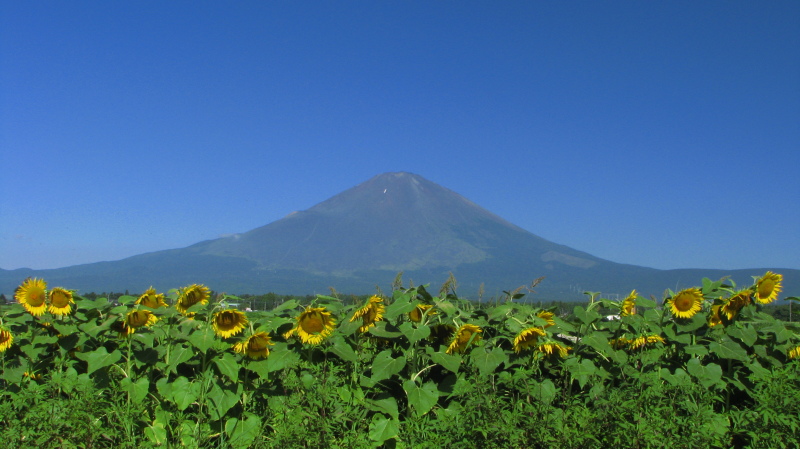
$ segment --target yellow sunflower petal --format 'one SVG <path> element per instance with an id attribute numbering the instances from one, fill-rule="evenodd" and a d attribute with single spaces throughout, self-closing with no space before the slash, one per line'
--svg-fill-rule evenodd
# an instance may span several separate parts
<path id="1" fill-rule="evenodd" d="M 702 309 L 703 296 L 701 290 L 698 288 L 689 288 L 681 291 L 668 300 L 668 302 L 670 309 L 675 316 L 679 318 L 691 318 Z"/>
<path id="2" fill-rule="evenodd" d="M 223 338 L 228 338 L 236 335 L 242 331 L 248 325 L 248 319 L 244 313 L 236 309 L 228 309 L 215 313 L 212 318 L 212 324 L 215 334 Z"/>
<path id="3" fill-rule="evenodd" d="M 13 334 L 9 330 L 0 328 L 0 353 L 4 352 L 12 346 L 14 339 Z"/>
<path id="4" fill-rule="evenodd" d="M 331 313 L 323 307 L 314 307 L 308 306 L 296 319 L 297 322 L 294 328 L 284 334 L 286 338 L 293 335 L 297 335 L 304 344 L 318 344 L 332 334 L 336 322 Z"/>
<path id="5" fill-rule="evenodd" d="M 207 304 L 210 296 L 210 292 L 209 288 L 203 285 L 193 284 L 182 291 L 176 303 L 176 309 L 182 314 L 189 316 L 193 314 L 187 314 L 187 310 L 191 307 L 197 304 Z"/>
<path id="6" fill-rule="evenodd" d="M 355 312 L 353 316 L 349 321 L 352 322 L 358 319 L 362 319 L 362 324 L 359 328 L 359 332 L 367 332 L 370 327 L 375 326 L 375 323 L 383 319 L 385 312 L 385 307 L 383 303 L 383 299 L 376 295 L 374 295 L 368 299 L 367 304 Z"/>
<path id="7" fill-rule="evenodd" d="M 413 322 L 421 322 L 424 317 L 433 315 L 438 313 L 436 310 L 432 310 L 433 305 L 425 304 L 421 304 L 416 307 L 412 311 L 408 313 L 409 320 Z"/>
<path id="8" fill-rule="evenodd" d="M 32 316 L 41 316 L 46 311 L 47 307 L 46 301 L 47 295 L 46 289 L 47 285 L 43 279 L 31 278 L 26 278 L 23 282 L 15 291 L 15 298 Z"/>
<path id="9" fill-rule="evenodd" d="M 255 359 L 266 358 L 269 354 L 269 346 L 274 345 L 268 333 L 264 332 L 259 332 L 252 335 L 246 339 L 240 342 L 235 344 L 233 348 L 235 352 L 240 353 L 250 358 Z"/>
<path id="10" fill-rule="evenodd" d="M 464 351 L 470 342 L 471 341 L 473 345 L 480 341 L 481 337 L 482 329 L 478 326 L 470 324 L 463 324 L 456 332 L 446 352 L 446 353 L 451 354 L 455 352 L 459 353 Z"/>
<path id="11" fill-rule="evenodd" d="M 513 344 L 515 352 L 519 353 L 523 350 L 537 346 L 538 338 L 546 335 L 545 331 L 538 327 L 533 327 L 522 330 L 515 338 Z"/>
<path id="12" fill-rule="evenodd" d="M 137 299 L 136 304 L 144 306 L 149 308 L 156 309 L 162 307 L 166 307 L 167 305 L 164 298 L 164 294 L 155 293 L 157 292 L 152 286 L 148 289 Z"/>
<path id="13" fill-rule="evenodd" d="M 71 304 L 74 304 L 73 293 L 60 287 L 56 287 L 51 290 L 49 295 L 50 303 L 48 311 L 54 315 L 68 315 L 71 311 Z"/>
<path id="14" fill-rule="evenodd" d="M 133 310 L 127 313 L 124 324 L 128 328 L 134 330 L 143 327 L 148 326 L 148 327 L 156 323 L 158 319 L 154 313 L 145 309 Z"/>
<path id="15" fill-rule="evenodd" d="M 772 273 L 771 271 L 767 271 L 765 275 L 760 278 L 756 283 L 755 288 L 755 300 L 762 304 L 767 304 L 775 301 L 778 297 L 778 295 L 782 289 L 782 280 L 783 278 L 781 274 Z"/>
<path id="16" fill-rule="evenodd" d="M 630 316 L 636 314 L 635 301 L 636 301 L 637 293 L 635 289 L 622 301 L 621 306 L 621 311 L 620 316 Z"/>

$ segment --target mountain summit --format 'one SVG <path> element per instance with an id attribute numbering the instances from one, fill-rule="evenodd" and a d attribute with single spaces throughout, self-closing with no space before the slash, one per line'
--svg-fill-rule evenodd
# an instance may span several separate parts
<path id="1" fill-rule="evenodd" d="M 400 172 L 382 174 L 324 201 L 305 211 L 297 212 L 275 222 L 242 234 L 199 244 L 195 247 L 203 254 L 244 258 L 255 262 L 263 269 L 294 269 L 343 276 L 370 270 L 406 271 L 425 270 L 454 270 L 461 265 L 485 262 L 504 256 L 503 251 L 520 246 L 521 240 L 526 248 L 535 249 L 548 260 L 589 267 L 598 262 L 594 257 L 546 241 L 496 216 L 454 192 L 411 173 Z"/>
<path id="2" fill-rule="evenodd" d="M 766 269 L 738 270 L 660 270 L 611 262 L 571 248 L 548 241 L 510 223 L 473 203 L 460 195 L 414 174 L 399 172 L 381 174 L 303 211 L 295 212 L 279 220 L 244 233 L 199 243 L 185 248 L 148 253 L 117 261 L 81 265 L 51 270 L 0 270 L 0 292 L 9 293 L 27 276 L 45 277 L 49 282 L 85 291 L 142 291 L 152 285 L 161 290 L 202 282 L 216 290 L 239 294 L 268 292 L 298 294 L 327 291 L 330 286 L 347 293 L 371 293 L 377 285 L 387 286 L 399 271 L 416 283 L 441 283 L 452 273 L 456 276 L 461 294 L 474 295 L 483 283 L 488 296 L 524 285 L 541 276 L 547 277 L 537 289 L 539 298 L 577 299 L 585 289 L 625 295 L 635 288 L 644 294 L 660 294 L 666 287 L 681 288 L 698 284 L 702 277 L 716 279 L 731 275 L 740 283 L 750 282 L 750 276 L 762 275 Z M 783 270 L 786 285 L 800 285 L 800 270 Z"/>

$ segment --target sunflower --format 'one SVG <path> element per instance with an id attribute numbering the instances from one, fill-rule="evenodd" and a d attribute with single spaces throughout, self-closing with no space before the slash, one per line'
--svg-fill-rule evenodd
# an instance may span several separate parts
<path id="1" fill-rule="evenodd" d="M 724 302 L 724 303 L 720 309 L 720 313 L 727 317 L 728 320 L 733 320 L 742 308 L 750 304 L 752 292 L 749 290 L 743 290 L 736 293 Z"/>
<path id="2" fill-rule="evenodd" d="M 147 326 L 148 327 L 156 323 L 158 319 L 154 313 L 148 310 L 142 309 L 144 310 L 133 310 L 127 313 L 124 323 L 125 327 L 129 329 L 128 334 L 133 333 L 136 329 Z"/>
<path id="3" fill-rule="evenodd" d="M 554 313 L 547 311 L 542 311 L 538 312 L 536 316 L 545 320 L 546 324 L 542 327 L 546 328 L 555 325 L 554 317 Z"/>
<path id="4" fill-rule="evenodd" d="M 436 314 L 438 312 L 435 310 L 431 310 L 434 305 L 424 304 L 419 304 L 415 309 L 408 313 L 409 319 L 413 322 L 421 322 L 424 316 L 428 316 Z"/>
<path id="5" fill-rule="evenodd" d="M 13 334 L 9 330 L 0 328 L 0 353 L 5 352 L 13 344 L 14 338 Z"/>
<path id="6" fill-rule="evenodd" d="M 515 352 L 519 353 L 523 350 L 536 346 L 539 337 L 546 335 L 545 331 L 538 327 L 532 327 L 523 330 L 515 337 L 513 343 Z"/>
<path id="7" fill-rule="evenodd" d="M 296 334 L 303 343 L 314 344 L 319 344 L 326 338 L 331 335 L 334 329 L 335 322 L 330 313 L 323 307 L 316 308 L 309 306 L 296 318 L 297 323 L 294 328 L 284 334 L 284 338 L 288 338 Z"/>
<path id="8" fill-rule="evenodd" d="M 637 295 L 635 288 L 621 303 L 621 316 L 630 316 L 636 314 L 635 302 Z"/>
<path id="9" fill-rule="evenodd" d="M 553 355 L 557 353 L 561 358 L 565 358 L 568 354 L 568 353 L 572 348 L 568 346 L 565 346 L 557 342 L 551 342 L 542 343 L 537 346 L 536 350 L 544 354 L 549 355 Z"/>
<path id="10" fill-rule="evenodd" d="M 71 304 L 74 304 L 73 293 L 60 287 L 55 287 L 50 292 L 49 297 L 50 303 L 48 311 L 54 315 L 68 315 L 71 311 Z"/>
<path id="11" fill-rule="evenodd" d="M 444 344 L 451 339 L 453 335 L 456 331 L 455 327 L 451 325 L 439 323 L 440 324 L 435 324 L 430 327 L 431 331 L 429 338 L 432 341 L 437 345 L 441 345 Z"/>
<path id="12" fill-rule="evenodd" d="M 180 295 L 176 304 L 176 309 L 181 313 L 188 316 L 194 315 L 186 312 L 189 308 L 197 304 L 207 304 L 210 296 L 210 290 L 204 285 L 194 284 L 185 288 Z"/>
<path id="13" fill-rule="evenodd" d="M 789 359 L 800 359 L 800 346 L 798 346 L 788 351 L 788 355 Z"/>
<path id="14" fill-rule="evenodd" d="M 28 378 L 34 381 L 41 381 L 42 377 L 43 376 L 39 373 L 33 373 L 33 374 L 27 371 L 26 370 L 23 374 L 23 378 Z"/>
<path id="15" fill-rule="evenodd" d="M 725 305 L 721 304 L 716 304 L 711 307 L 711 313 L 708 319 L 708 327 L 714 327 L 718 325 L 723 324 L 721 317 L 720 310 Z"/>
<path id="16" fill-rule="evenodd" d="M 222 338 L 228 338 L 236 335 L 244 329 L 248 323 L 248 319 L 244 313 L 236 309 L 230 309 L 221 311 L 215 313 L 212 318 L 212 326 L 216 335 L 220 336 Z"/>
<path id="17" fill-rule="evenodd" d="M 385 307 L 383 303 L 383 299 L 377 295 L 373 295 L 369 299 L 366 305 L 356 311 L 349 321 L 352 322 L 360 318 L 363 324 L 357 329 L 362 333 L 367 332 L 370 327 L 375 326 L 375 322 L 382 320 L 385 312 Z"/>
<path id="18" fill-rule="evenodd" d="M 162 307 L 166 307 L 167 305 L 164 299 L 164 294 L 158 294 L 152 286 L 147 290 L 137 299 L 136 304 L 153 309 L 156 309 Z"/>
<path id="19" fill-rule="evenodd" d="M 475 325 L 469 324 L 464 324 L 456 331 L 448 348 L 446 351 L 447 354 L 451 354 L 455 352 L 463 352 L 466 348 L 470 341 L 474 344 L 480 341 L 481 337 L 479 334 L 483 332 L 481 328 Z"/>
<path id="20" fill-rule="evenodd" d="M 110 329 L 115 332 L 116 332 L 119 338 L 124 338 L 129 336 L 134 333 L 135 329 L 130 327 L 126 324 L 125 320 L 117 320 L 111 324 Z"/>
<path id="21" fill-rule="evenodd" d="M 668 300 L 668 303 L 673 314 L 674 315 L 679 318 L 690 318 L 700 311 L 703 298 L 702 291 L 698 288 L 690 288 L 683 290 Z"/>
<path id="22" fill-rule="evenodd" d="M 617 350 L 629 347 L 631 342 L 632 341 L 627 338 L 623 337 L 613 339 L 609 340 L 609 343 L 612 348 L 617 349 Z"/>
<path id="23" fill-rule="evenodd" d="M 633 340 L 629 343 L 629 349 L 634 350 L 638 349 L 657 343 L 665 343 L 665 340 L 659 335 L 652 334 L 654 335 L 641 336 Z"/>
<path id="24" fill-rule="evenodd" d="M 755 287 L 755 300 L 762 304 L 767 304 L 776 300 L 780 291 L 782 290 L 782 275 L 767 271 L 766 274 L 757 281 Z"/>
<path id="25" fill-rule="evenodd" d="M 269 346 L 274 345 L 268 333 L 264 332 L 259 332 L 252 335 L 245 340 L 235 344 L 233 348 L 235 352 L 240 353 L 254 359 L 266 358 L 269 354 Z"/>
<path id="26" fill-rule="evenodd" d="M 46 290 L 47 284 L 43 279 L 31 278 L 29 277 L 15 290 L 15 297 L 18 302 L 23 305 L 26 310 L 34 316 L 41 316 L 47 309 L 46 299 L 47 295 Z"/>

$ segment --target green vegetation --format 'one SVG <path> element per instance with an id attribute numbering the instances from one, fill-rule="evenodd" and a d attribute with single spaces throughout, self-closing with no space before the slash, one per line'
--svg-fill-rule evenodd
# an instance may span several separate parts
<path id="1" fill-rule="evenodd" d="M 457 297 L 453 278 L 434 295 L 424 287 L 404 287 L 399 277 L 391 294 L 365 297 L 322 295 L 297 299 L 273 294 L 244 298 L 212 293 L 204 286 L 193 285 L 161 295 L 151 289 L 141 295 L 78 296 L 35 279 L 25 280 L 16 294 L 19 303 L 0 309 L 0 438 L 11 447 L 98 448 L 102 447 L 313 448 L 411 448 L 472 447 L 523 448 L 797 447 L 800 443 L 800 326 L 767 313 L 782 287 L 780 275 L 768 273 L 748 288 L 740 289 L 728 281 L 703 280 L 701 287 L 666 293 L 662 304 L 634 293 L 616 302 L 590 292 L 587 303 L 531 303 L 517 290 L 488 302 L 471 302 Z M 235 303 L 257 311 L 244 313 L 229 307 Z"/>

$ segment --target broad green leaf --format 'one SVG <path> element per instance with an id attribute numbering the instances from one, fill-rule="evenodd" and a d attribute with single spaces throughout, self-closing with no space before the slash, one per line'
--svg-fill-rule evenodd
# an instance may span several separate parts
<path id="1" fill-rule="evenodd" d="M 185 377 L 181 376 L 173 381 L 170 389 L 172 394 L 172 400 L 180 411 L 184 410 L 198 399 L 200 395 L 201 385 L 199 382 L 191 382 Z"/>
<path id="2" fill-rule="evenodd" d="M 606 355 L 610 353 L 612 349 L 608 341 L 607 337 L 600 332 L 593 332 L 587 336 L 582 339 L 581 342 L 589 346 L 597 351 L 602 354 Z"/>
<path id="3" fill-rule="evenodd" d="M 724 359 L 732 359 L 747 362 L 749 358 L 746 351 L 742 348 L 740 344 L 728 338 L 724 338 L 721 343 L 711 341 L 708 346 L 709 351 Z"/>
<path id="4" fill-rule="evenodd" d="M 229 439 L 228 444 L 233 448 L 246 448 L 251 446 L 253 442 L 261 432 L 261 421 L 259 417 L 252 413 L 245 413 L 246 419 L 240 420 L 235 417 L 229 418 L 225 424 L 225 431 Z"/>
<path id="5" fill-rule="evenodd" d="M 729 326 L 726 330 L 727 334 L 742 341 L 746 346 L 751 347 L 755 344 L 758 338 L 758 334 L 754 327 L 747 325 L 742 326 L 744 327 L 733 326 Z"/>
<path id="6" fill-rule="evenodd" d="M 132 381 L 130 377 L 125 377 L 119 382 L 122 389 L 127 392 L 133 403 L 140 404 L 148 394 L 150 383 L 148 377 L 143 377 L 134 382 Z"/>
<path id="7" fill-rule="evenodd" d="M 401 371 L 405 366 L 406 362 L 404 358 L 392 358 L 391 354 L 392 350 L 385 350 L 377 355 L 373 361 L 371 370 L 372 374 L 371 379 L 373 382 L 377 382 L 387 379 Z"/>
<path id="8" fill-rule="evenodd" d="M 87 374 L 90 374 L 98 370 L 109 366 L 119 361 L 122 357 L 122 353 L 118 350 L 108 353 L 105 347 L 101 346 L 93 351 L 84 353 L 75 353 L 76 358 L 86 361 L 88 365 L 87 370 Z"/>
<path id="9" fill-rule="evenodd" d="M 708 388 L 717 385 L 721 384 L 722 372 L 721 366 L 715 363 L 710 363 L 707 365 L 702 365 L 701 361 L 697 358 L 693 358 L 688 361 L 686 366 L 688 373 L 696 378 L 704 388 Z"/>
<path id="10" fill-rule="evenodd" d="M 581 388 L 585 386 L 591 376 L 592 376 L 597 372 L 597 368 L 591 360 L 587 359 L 578 360 L 577 358 L 570 358 L 565 361 L 564 364 L 574 378 L 578 381 Z"/>
<path id="11" fill-rule="evenodd" d="M 381 321 L 376 324 L 376 326 L 370 328 L 369 333 L 378 337 L 387 338 L 395 338 L 399 337 L 403 335 L 401 331 L 396 327 L 392 325 L 385 321 Z"/>
<path id="12" fill-rule="evenodd" d="M 215 420 L 221 419 L 231 408 L 237 404 L 241 397 L 237 390 L 237 385 L 221 385 L 218 383 L 214 383 L 206 398 L 206 402 L 209 406 L 210 416 Z"/>
<path id="13" fill-rule="evenodd" d="M 419 301 L 413 301 L 409 298 L 405 296 L 400 297 L 395 299 L 391 304 L 386 307 L 386 311 L 384 315 L 386 320 L 393 321 L 401 315 L 411 312 L 417 305 Z"/>
<path id="14" fill-rule="evenodd" d="M 498 347 L 493 347 L 491 351 L 487 351 L 482 347 L 476 347 L 470 354 L 470 358 L 472 362 L 478 369 L 481 375 L 487 375 L 493 372 L 501 363 L 506 362 L 508 358 L 504 350 Z"/>
<path id="15" fill-rule="evenodd" d="M 416 326 L 411 322 L 404 322 L 399 328 L 411 344 L 413 344 L 420 340 L 426 338 L 430 335 L 431 331 L 429 326 L 423 325 Z"/>
<path id="16" fill-rule="evenodd" d="M 697 313 L 692 318 L 686 319 L 677 319 L 677 328 L 679 333 L 693 333 L 697 330 L 706 325 L 706 318 L 705 314 Z"/>
<path id="17" fill-rule="evenodd" d="M 214 359 L 214 363 L 222 374 L 228 377 L 231 381 L 236 382 L 238 381 L 238 377 L 239 371 L 240 366 L 233 354 L 226 352 Z"/>
<path id="18" fill-rule="evenodd" d="M 541 402 L 545 404 L 550 404 L 555 399 L 556 393 L 556 388 L 554 384 L 550 379 L 546 379 L 540 383 L 534 381 L 534 384 L 530 387 L 529 391 L 531 394 L 533 396 Z"/>
<path id="19" fill-rule="evenodd" d="M 420 387 L 415 381 L 407 380 L 403 383 L 403 388 L 407 394 L 409 406 L 411 406 L 416 417 L 420 417 L 430 411 L 436 405 L 439 396 L 437 386 L 432 382 L 427 382 Z"/>
<path id="20" fill-rule="evenodd" d="M 793 332 L 786 328 L 783 322 L 777 320 L 759 330 L 762 332 L 767 332 L 775 334 L 775 339 L 777 343 L 782 343 L 794 336 Z"/>
<path id="21" fill-rule="evenodd" d="M 599 320 L 600 320 L 601 316 L 597 312 L 593 311 L 588 311 L 581 306 L 575 306 L 573 310 L 573 314 L 586 325 L 588 325 Z"/>
<path id="22" fill-rule="evenodd" d="M 275 313 L 280 312 L 285 310 L 289 310 L 296 309 L 300 305 L 298 301 L 296 299 L 293 299 L 286 301 L 274 308 L 272 312 Z"/>
<path id="23" fill-rule="evenodd" d="M 668 368 L 661 368 L 659 373 L 661 378 L 665 379 L 668 382 L 673 386 L 681 386 L 690 385 L 692 382 L 691 378 L 688 375 L 683 369 L 679 368 L 675 369 L 674 374 L 670 372 Z"/>
<path id="24" fill-rule="evenodd" d="M 189 335 L 188 341 L 198 350 L 202 353 L 204 353 L 209 349 L 215 344 L 215 336 L 213 330 L 205 326 L 197 329 Z"/>
<path id="25" fill-rule="evenodd" d="M 687 345 L 684 349 L 685 352 L 697 358 L 702 358 L 706 356 L 709 352 L 707 346 L 703 345 Z"/>
<path id="26" fill-rule="evenodd" d="M 349 362 L 354 363 L 358 361 L 358 355 L 348 343 L 341 337 L 334 338 L 334 342 L 329 351 L 336 355 L 342 359 Z"/>
<path id="27" fill-rule="evenodd" d="M 380 394 L 377 399 L 371 400 L 367 400 L 366 403 L 369 409 L 387 414 L 395 420 L 399 419 L 399 415 L 397 401 L 396 399 L 387 393 Z"/>
<path id="28" fill-rule="evenodd" d="M 461 365 L 461 356 L 457 354 L 448 354 L 444 352 L 435 352 L 430 348 L 428 348 L 430 357 L 433 362 L 438 364 L 450 371 L 457 374 Z"/>
<path id="29" fill-rule="evenodd" d="M 369 427 L 369 436 L 372 440 L 380 443 L 398 436 L 399 428 L 398 421 L 384 417 L 376 414 L 373 418 L 373 420 Z"/>
<path id="30" fill-rule="evenodd" d="M 171 347 L 171 351 L 169 354 L 169 358 L 167 368 L 168 372 L 177 372 L 177 368 L 180 364 L 185 362 L 192 358 L 194 354 L 193 349 L 188 346 L 184 344 L 173 344 Z"/>

